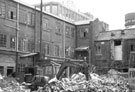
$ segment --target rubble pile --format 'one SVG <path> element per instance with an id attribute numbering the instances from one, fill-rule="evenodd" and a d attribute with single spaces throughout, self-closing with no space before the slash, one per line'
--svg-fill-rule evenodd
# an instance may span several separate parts
<path id="1" fill-rule="evenodd" d="M 3 77 L 0 75 L 1 76 L 0 79 L 0 92 L 26 92 L 26 89 L 24 88 L 22 88 L 24 87 L 20 85 L 14 78 L 8 77 Z"/>
<path id="2" fill-rule="evenodd" d="M 68 78 L 64 78 L 60 81 L 58 81 L 58 84 L 66 91 L 71 90 L 69 91 L 74 91 L 79 90 L 86 89 L 86 83 L 87 83 L 85 75 L 81 73 L 77 73 L 79 74 L 73 74 L 70 79 Z"/>
<path id="3" fill-rule="evenodd" d="M 62 89 L 63 87 L 64 91 L 68 91 L 68 90 L 72 91 L 87 90 L 96 92 L 100 91 L 109 92 L 107 91 L 111 92 L 129 91 L 127 90 L 129 90 L 127 86 L 127 82 L 128 82 L 124 77 L 117 75 L 113 75 L 109 73 L 105 75 L 100 75 L 99 77 L 99 75 L 94 73 L 90 73 L 90 78 L 87 82 L 86 77 L 84 74 L 80 73 L 76 74 L 74 74 L 70 77 L 72 78 L 64 78 L 60 81 L 59 79 L 57 82 L 57 86 L 59 86 L 59 91 L 61 87 Z"/>

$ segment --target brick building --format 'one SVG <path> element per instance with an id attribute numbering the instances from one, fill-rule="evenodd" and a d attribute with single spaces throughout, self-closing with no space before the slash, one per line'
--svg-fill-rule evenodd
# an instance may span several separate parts
<path id="1" fill-rule="evenodd" d="M 0 72 L 4 75 L 8 75 L 15 71 L 20 72 L 24 72 L 24 68 L 29 66 L 30 67 L 35 66 L 37 62 L 40 58 L 39 59 L 40 45 L 40 19 L 41 21 L 40 16 L 41 12 L 33 7 L 18 1 L 19 0 L 1 0 L 0 3 Z M 54 61 L 60 61 L 65 58 L 75 58 L 75 52 L 78 47 L 83 46 L 93 46 L 93 40 L 88 38 L 94 37 L 92 35 L 92 33 L 96 34 L 103 30 L 104 26 L 103 23 L 98 20 L 89 20 L 85 23 L 76 22 L 72 22 L 55 15 L 44 11 L 43 13 L 42 20 L 43 24 L 42 25 L 42 49 L 41 51 L 43 59 L 50 59 Z M 82 33 L 84 30 L 90 34 L 88 36 L 87 33 Z M 46 68 L 42 73 L 46 72 Z M 82 35 L 77 35 L 80 33 Z M 86 37 L 88 39 L 83 39 Z M 79 30 L 81 29 L 82 31 Z"/>
<path id="2" fill-rule="evenodd" d="M 104 69 L 104 71 L 109 69 L 112 68 L 116 69 L 122 72 L 126 72 L 128 71 L 129 63 L 129 59 L 130 53 L 131 51 L 135 51 L 135 43 L 134 45 L 135 37 L 134 38 L 135 29 L 133 28 L 131 29 L 114 30 L 113 31 L 101 32 L 98 36 L 95 41 L 95 60 L 96 58 L 95 63 L 95 65 L 98 66 L 99 71 L 103 71 Z"/>

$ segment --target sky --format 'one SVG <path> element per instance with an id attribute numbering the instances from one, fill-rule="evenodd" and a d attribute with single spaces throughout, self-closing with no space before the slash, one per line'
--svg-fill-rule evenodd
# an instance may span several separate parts
<path id="1" fill-rule="evenodd" d="M 125 20 L 125 14 L 132 12 L 135 12 L 135 0 L 71 0 L 73 1 L 75 7 L 81 12 L 89 12 L 94 16 L 98 18 L 99 18 L 99 20 L 106 22 L 108 25 L 109 23 L 109 30 L 124 29 L 125 27 L 124 28 Z M 41 0 L 20 0 L 22 1 L 30 5 L 31 5 L 35 4 L 40 3 Z M 43 2 L 56 1 L 61 2 L 66 0 L 43 0 Z M 70 0 L 68 0 L 70 1 L 72 1 Z"/>

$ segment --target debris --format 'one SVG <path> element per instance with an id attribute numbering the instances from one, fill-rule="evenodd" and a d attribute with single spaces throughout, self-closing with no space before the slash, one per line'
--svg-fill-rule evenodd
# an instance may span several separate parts
<path id="1" fill-rule="evenodd" d="M 95 73 L 90 73 L 90 78 L 87 82 L 86 77 L 85 75 L 81 73 L 75 74 L 72 75 L 71 78 L 62 78 L 62 80 L 57 80 L 56 86 L 55 88 L 53 84 L 53 88 L 54 88 L 60 91 L 63 90 L 65 91 L 63 92 L 68 91 L 76 91 L 83 90 L 83 91 L 87 90 L 95 92 L 103 91 L 108 92 L 108 91 L 110 92 L 123 91 L 127 91 L 129 90 L 127 86 L 127 80 L 125 78 L 118 75 L 117 76 L 118 72 L 114 70 L 111 70 L 107 73 L 109 74 L 103 75 L 99 75 Z M 115 72 L 115 76 L 111 76 L 114 74 Z"/>
<path id="2" fill-rule="evenodd" d="M 15 80 L 14 78 L 10 77 L 1 77 L 0 82 L 0 92 L 26 92 L 26 91 L 25 87 L 24 87 Z M 2 76 L 1 74 L 0 76 Z"/>

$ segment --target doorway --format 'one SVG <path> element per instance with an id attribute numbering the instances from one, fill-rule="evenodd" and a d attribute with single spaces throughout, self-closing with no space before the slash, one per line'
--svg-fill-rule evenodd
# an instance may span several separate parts
<path id="1" fill-rule="evenodd" d="M 114 59 L 117 60 L 122 60 L 122 47 L 121 40 L 114 40 Z"/>
<path id="2" fill-rule="evenodd" d="M 3 75 L 4 75 L 4 66 L 0 66 L 0 74 Z"/>
<path id="3" fill-rule="evenodd" d="M 12 67 L 7 67 L 7 76 L 11 75 L 13 73 L 13 69 L 15 68 Z"/>

